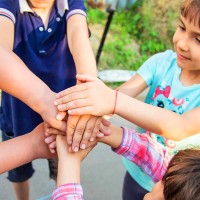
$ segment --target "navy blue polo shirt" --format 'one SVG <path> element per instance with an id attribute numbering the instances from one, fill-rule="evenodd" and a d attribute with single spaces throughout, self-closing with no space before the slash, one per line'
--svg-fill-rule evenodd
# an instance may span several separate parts
<path id="1" fill-rule="evenodd" d="M 14 47 L 13 49 L 14 53 L 18 55 L 30 70 L 48 85 L 54 92 L 58 92 L 71 86 L 77 82 L 75 78 L 76 72 L 75 64 L 74 62 L 68 46 L 66 34 L 67 24 L 66 22 L 71 15 L 80 14 L 86 16 L 86 12 L 84 4 L 84 0 L 56 0 L 50 15 L 47 29 L 46 30 L 41 18 L 30 8 L 26 0 L 0 0 L 0 14 L 10 19 L 14 24 L 15 29 L 14 38 Z M 22 102 L 14 97 L 4 92 L 2 94 L 2 103 L 0 117 L 0 126 L 3 132 L 13 132 L 15 137 L 31 131 L 36 126 L 44 120 L 35 112 Z M 34 91 L 34 87 L 29 89 Z"/>

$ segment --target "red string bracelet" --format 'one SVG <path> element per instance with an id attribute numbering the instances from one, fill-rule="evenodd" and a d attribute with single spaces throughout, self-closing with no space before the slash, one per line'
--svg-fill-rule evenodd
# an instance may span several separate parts
<path id="1" fill-rule="evenodd" d="M 112 115 L 115 114 L 116 108 L 116 106 L 118 94 L 119 89 L 114 90 L 116 91 L 115 99 L 113 112 Z"/>

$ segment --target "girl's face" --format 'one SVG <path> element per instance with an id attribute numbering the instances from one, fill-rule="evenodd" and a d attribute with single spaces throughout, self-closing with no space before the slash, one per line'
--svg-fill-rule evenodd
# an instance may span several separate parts
<path id="1" fill-rule="evenodd" d="M 151 192 L 150 192 L 145 195 L 143 200 L 164 200 L 163 189 L 163 185 L 161 181 L 157 182 L 159 183 L 156 183 Z"/>
<path id="2" fill-rule="evenodd" d="M 173 37 L 173 41 L 175 50 L 177 54 L 177 63 L 180 68 L 187 70 L 200 70 L 200 29 L 198 25 L 198 20 L 194 21 L 190 21 L 182 16 L 181 15 L 179 25 Z"/>

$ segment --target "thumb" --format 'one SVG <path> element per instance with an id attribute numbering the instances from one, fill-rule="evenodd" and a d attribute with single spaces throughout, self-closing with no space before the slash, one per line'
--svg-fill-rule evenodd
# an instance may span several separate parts
<path id="1" fill-rule="evenodd" d="M 76 75 L 77 81 L 84 83 L 87 82 L 90 82 L 98 80 L 97 78 L 91 75 L 85 74 L 78 74 Z"/>
<path id="2" fill-rule="evenodd" d="M 56 116 L 56 119 L 60 121 L 64 119 L 67 114 L 67 112 L 62 112 L 60 110 Z"/>

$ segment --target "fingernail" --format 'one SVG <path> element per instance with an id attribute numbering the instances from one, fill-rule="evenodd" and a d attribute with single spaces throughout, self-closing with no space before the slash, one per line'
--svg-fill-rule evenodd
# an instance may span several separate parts
<path id="1" fill-rule="evenodd" d="M 57 114 L 56 117 L 57 120 L 61 120 L 61 115 L 59 114 Z"/>
<path id="2" fill-rule="evenodd" d="M 45 138 L 45 143 L 49 143 L 49 139 L 47 138 Z"/>
<path id="3" fill-rule="evenodd" d="M 79 148 L 78 150 L 78 147 L 75 147 L 74 150 L 74 152 L 78 152 Z"/>
<path id="4" fill-rule="evenodd" d="M 104 137 L 104 134 L 102 133 L 100 133 L 96 136 L 100 137 Z"/>
<path id="5" fill-rule="evenodd" d="M 81 146 L 81 149 L 85 149 L 86 147 L 85 143 L 84 145 L 83 143 Z"/>
<path id="6" fill-rule="evenodd" d="M 57 106 L 58 104 L 57 100 L 56 102 L 55 100 L 54 105 Z"/>
<path id="7" fill-rule="evenodd" d="M 94 140 L 93 136 L 91 139 L 90 137 L 90 141 L 93 142 Z"/>
<path id="8" fill-rule="evenodd" d="M 64 107 L 62 105 L 58 105 L 58 109 L 62 109 Z"/>
<path id="9" fill-rule="evenodd" d="M 68 144 L 71 145 L 72 144 L 72 140 L 68 140 Z"/>

